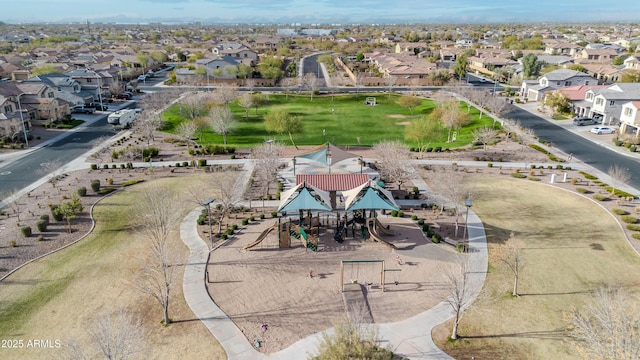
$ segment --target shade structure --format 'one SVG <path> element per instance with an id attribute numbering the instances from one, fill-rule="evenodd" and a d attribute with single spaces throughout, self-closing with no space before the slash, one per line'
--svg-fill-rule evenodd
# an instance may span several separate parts
<path id="1" fill-rule="evenodd" d="M 369 181 L 354 189 L 344 192 L 346 198 L 345 203 L 345 209 L 349 211 L 366 209 L 369 210 L 399 210 L 399 207 L 393 198 L 392 194 L 387 190 L 377 186 L 374 182 Z"/>
<path id="2" fill-rule="evenodd" d="M 322 146 L 308 153 L 298 156 L 299 157 L 308 159 L 325 164 L 325 165 L 329 165 L 328 148 L 326 145 L 322 145 Z"/>
<path id="3" fill-rule="evenodd" d="M 332 144 L 329 144 L 329 149 L 331 157 L 331 162 L 332 164 L 336 164 L 340 162 L 348 159 L 359 158 L 360 156 L 343 150 Z"/>
<path id="4" fill-rule="evenodd" d="M 300 183 L 295 187 L 285 192 L 281 196 L 281 200 L 278 212 L 305 210 L 311 210 L 332 211 L 329 193 L 306 183 Z"/>

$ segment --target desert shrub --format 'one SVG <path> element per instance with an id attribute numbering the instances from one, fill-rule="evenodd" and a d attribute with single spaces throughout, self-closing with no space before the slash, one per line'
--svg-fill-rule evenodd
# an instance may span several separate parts
<path id="1" fill-rule="evenodd" d="M 96 170 L 98 169 L 98 165 L 96 164 L 91 164 L 90 167 L 91 170 Z"/>
<path id="2" fill-rule="evenodd" d="M 592 180 L 596 180 L 599 179 L 595 176 L 591 174 L 587 173 L 583 171 L 580 171 L 580 175 L 581 173 L 585 178 L 586 179 Z"/>
<path id="3" fill-rule="evenodd" d="M 87 188 L 83 186 L 82 186 L 78 188 L 77 189 L 76 191 L 78 196 L 83 197 L 87 195 Z"/>
<path id="4" fill-rule="evenodd" d="M 238 225 L 237 224 L 233 224 L 231 228 L 234 232 L 235 231 L 238 229 Z"/>
<path id="5" fill-rule="evenodd" d="M 100 187 L 100 180 L 96 179 L 94 180 L 92 180 L 90 184 L 92 190 L 97 193 L 99 191 Z"/>
<path id="6" fill-rule="evenodd" d="M 398 217 L 402 218 L 403 216 L 404 218 L 404 212 L 402 211 L 398 211 L 397 216 Z"/>
<path id="7" fill-rule="evenodd" d="M 278 214 L 275 210 L 274 212 L 271 212 L 271 217 L 273 218 L 277 218 Z"/>
<path id="8" fill-rule="evenodd" d="M 245 219 L 242 219 L 242 225 L 244 226 L 248 225 L 249 221 L 246 217 Z"/>
<path id="9" fill-rule="evenodd" d="M 593 198 L 599 201 L 604 201 L 608 199 L 608 197 L 604 195 L 600 194 L 595 194 L 594 193 Z"/>
<path id="10" fill-rule="evenodd" d="M 417 224 L 422 226 L 425 222 L 424 219 L 419 219 L 417 223 L 419 223 Z"/>
<path id="11" fill-rule="evenodd" d="M 125 181 L 122 183 L 122 187 L 125 187 L 140 183 L 140 182 L 144 182 L 144 179 L 135 179 L 133 180 L 129 180 Z"/>
<path id="12" fill-rule="evenodd" d="M 626 223 L 629 224 L 633 224 L 637 223 L 638 219 L 636 217 L 629 215 L 623 215 L 622 217 L 621 215 L 621 220 Z"/>
<path id="13" fill-rule="evenodd" d="M 254 216 L 250 216 L 249 219 L 250 223 L 251 222 L 255 221 L 255 217 Z"/>
<path id="14" fill-rule="evenodd" d="M 199 167 L 203 167 L 207 165 L 207 160 L 205 159 L 199 159 L 198 161 L 198 165 Z"/>
<path id="15" fill-rule="evenodd" d="M 42 220 L 40 220 L 36 222 L 36 228 L 38 231 L 39 232 L 46 232 L 48 224 L 48 221 Z"/>
<path id="16" fill-rule="evenodd" d="M 626 227 L 628 230 L 635 231 L 640 231 L 640 225 L 638 224 L 627 224 Z"/>
<path id="17" fill-rule="evenodd" d="M 53 217 L 55 221 L 62 221 L 64 217 L 64 215 L 59 208 L 58 205 L 54 204 L 55 205 L 51 205 L 50 209 Z"/>
<path id="18" fill-rule="evenodd" d="M 490 168 L 494 167 L 493 166 L 493 163 L 489 162 L 488 164 L 487 162 L 487 167 Z"/>
<path id="19" fill-rule="evenodd" d="M 418 216 L 414 214 L 415 215 L 411 215 L 411 220 L 415 221 L 418 220 Z"/>
<path id="20" fill-rule="evenodd" d="M 627 215 L 630 213 L 626 211 L 626 210 L 618 208 L 614 208 L 611 210 L 614 214 L 619 215 Z"/>
<path id="21" fill-rule="evenodd" d="M 108 164 L 104 164 L 103 166 L 103 170 L 104 168 L 105 170 L 109 168 Z"/>
<path id="22" fill-rule="evenodd" d="M 397 217 L 398 215 L 398 211 L 396 210 L 392 210 L 390 214 L 392 217 Z"/>
<path id="23" fill-rule="evenodd" d="M 40 235 L 37 237 L 37 241 L 42 242 L 40 241 L 44 241 L 44 236 Z"/>
<path id="24" fill-rule="evenodd" d="M 260 219 L 264 219 L 265 218 L 265 214 L 260 214 L 259 217 Z"/>
<path id="25" fill-rule="evenodd" d="M 15 239 L 13 239 L 9 241 L 9 247 L 17 247 L 17 243 Z"/>
<path id="26" fill-rule="evenodd" d="M 225 233 L 228 236 L 233 235 L 234 231 L 234 230 L 230 228 L 226 230 Z"/>
<path id="27" fill-rule="evenodd" d="M 40 220 L 43 220 L 47 222 L 48 225 L 50 218 L 48 214 L 44 214 L 39 217 Z"/>
<path id="28" fill-rule="evenodd" d="M 631 194 L 626 192 L 619 189 L 614 189 L 612 187 L 608 186 L 605 188 L 610 194 L 613 189 L 614 195 L 615 195 L 621 198 L 635 198 L 635 196 Z"/>
<path id="29" fill-rule="evenodd" d="M 222 234 L 221 238 L 223 239 L 221 240 L 227 240 L 228 239 L 228 235 L 226 234 Z"/>
<path id="30" fill-rule="evenodd" d="M 541 179 L 537 177 L 531 176 L 529 176 L 528 179 L 532 181 L 540 181 Z"/>
<path id="31" fill-rule="evenodd" d="M 465 249 L 465 245 L 463 244 L 457 244 L 456 246 L 456 250 L 461 253 L 464 252 Z"/>
<path id="32" fill-rule="evenodd" d="M 155 147 L 147 147 L 149 148 L 145 148 L 142 150 L 142 154 L 143 158 L 151 157 L 157 157 L 159 154 L 159 148 Z"/>
<path id="33" fill-rule="evenodd" d="M 640 240 L 640 234 L 636 233 L 631 235 L 632 237 L 633 238 L 639 240 Z"/>
<path id="34" fill-rule="evenodd" d="M 109 185 L 113 185 L 114 181 L 112 177 L 108 178 L 107 179 L 107 184 Z"/>
<path id="35" fill-rule="evenodd" d="M 442 241 L 442 237 L 439 234 L 435 233 L 431 236 L 432 243 L 440 243 Z"/>
<path id="36" fill-rule="evenodd" d="M 24 238 L 25 237 L 30 237 L 32 234 L 32 230 L 30 226 L 24 226 L 22 227 L 21 228 L 21 232 Z"/>
<path id="37" fill-rule="evenodd" d="M 322 336 L 322 340 L 318 348 L 318 355 L 311 359 L 317 360 L 342 359 L 393 359 L 395 354 L 388 348 L 384 348 L 379 345 L 379 336 L 377 330 L 351 321 L 347 321 L 336 324 L 332 333 L 325 332 Z"/>
<path id="38" fill-rule="evenodd" d="M 517 172 L 514 172 L 510 174 L 512 177 L 517 178 L 525 178 L 528 177 L 524 174 L 521 174 Z"/>
<path id="39" fill-rule="evenodd" d="M 571 180 L 571 184 L 574 185 L 576 185 L 578 181 L 578 179 L 576 178 L 572 178 Z"/>
<path id="40" fill-rule="evenodd" d="M 110 193 L 116 190 L 116 189 L 112 187 L 109 187 L 102 189 L 97 192 L 97 194 L 101 195 L 105 195 Z"/>

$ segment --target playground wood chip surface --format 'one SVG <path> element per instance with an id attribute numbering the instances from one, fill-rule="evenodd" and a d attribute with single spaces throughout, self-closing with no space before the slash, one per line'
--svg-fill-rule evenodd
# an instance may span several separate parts
<path id="1" fill-rule="evenodd" d="M 380 243 L 362 240 L 361 232 L 349 229 L 343 243 L 337 243 L 333 238 L 335 225 L 321 226 L 318 253 L 304 248 L 301 241 L 292 237 L 291 248 L 279 249 L 278 231 L 271 231 L 264 240 L 249 250 L 244 250 L 245 246 L 255 241 L 268 228 L 277 224 L 273 219 L 259 221 L 241 230 L 238 235 L 213 252 L 208 267 L 208 289 L 217 305 L 233 320 L 253 345 L 260 340 L 260 351 L 270 353 L 283 349 L 300 339 L 331 327 L 337 322 L 345 319 L 347 314 L 340 288 L 340 260 L 385 260 L 385 269 L 400 269 L 400 271 L 385 271 L 385 293 L 380 288 L 381 263 L 346 263 L 342 281 L 346 284 L 356 281 L 363 286 L 373 321 L 377 323 L 400 321 L 426 310 L 438 303 L 445 297 L 444 276 L 446 268 L 454 266 L 456 254 L 452 246 L 428 242 L 419 228 L 407 219 L 386 217 L 380 219 L 385 227 L 388 223 L 394 235 L 379 234 L 399 248 L 395 251 Z"/>

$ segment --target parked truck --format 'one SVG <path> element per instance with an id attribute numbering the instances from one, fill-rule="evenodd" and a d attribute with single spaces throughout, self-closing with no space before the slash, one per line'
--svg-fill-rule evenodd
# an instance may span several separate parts
<path id="1" fill-rule="evenodd" d="M 108 116 L 107 122 L 115 127 L 124 128 L 129 128 L 134 120 L 137 114 L 134 109 L 123 109 L 114 112 Z"/>

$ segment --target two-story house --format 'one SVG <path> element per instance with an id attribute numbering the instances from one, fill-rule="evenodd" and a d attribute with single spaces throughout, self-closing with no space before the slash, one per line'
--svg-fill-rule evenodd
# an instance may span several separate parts
<path id="1" fill-rule="evenodd" d="M 217 56 L 222 57 L 228 56 L 232 58 L 237 62 L 240 63 L 240 62 L 252 67 L 256 65 L 258 61 L 258 54 L 246 46 L 242 44 L 234 43 L 222 43 L 217 45 L 211 49 L 212 53 Z"/>
<path id="2" fill-rule="evenodd" d="M 619 134 L 624 135 L 628 135 L 636 138 L 640 137 L 640 100 L 636 101 L 631 101 L 623 104 L 620 117 L 620 129 Z"/>
<path id="3" fill-rule="evenodd" d="M 61 118 L 70 112 L 67 101 L 56 100 L 54 90 L 50 87 L 43 84 L 36 84 L 9 82 L 0 82 L 0 95 L 6 99 L 0 111 L 4 114 L 3 118 L 7 121 L 8 126 L 1 126 L 4 128 L 17 128 L 18 126 L 26 132 L 30 130 L 34 122 L 42 124 L 49 124 Z"/>
<path id="4" fill-rule="evenodd" d="M 621 116 L 623 103 L 640 100 L 640 83 L 618 83 L 601 89 L 592 89 L 586 92 L 585 99 L 593 103 L 589 116 L 599 120 L 606 125 L 614 125 L 619 124 Z"/>
<path id="5" fill-rule="evenodd" d="M 543 99 L 545 93 L 551 91 L 571 86 L 586 85 L 598 85 L 598 80 L 585 73 L 578 71 L 566 69 L 559 69 L 550 72 L 539 78 L 537 82 L 523 81 L 520 92 L 522 96 L 526 98 L 530 101 L 538 101 Z"/>

